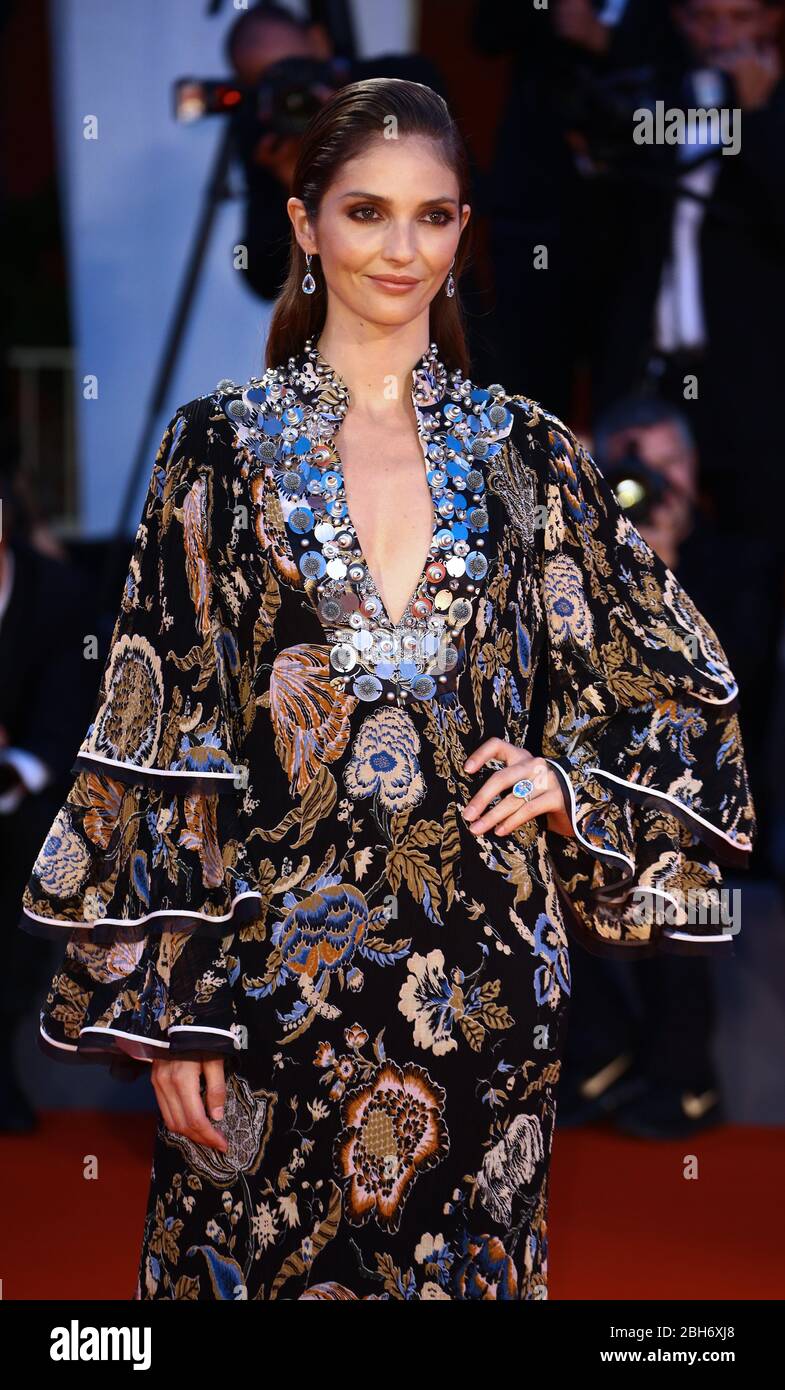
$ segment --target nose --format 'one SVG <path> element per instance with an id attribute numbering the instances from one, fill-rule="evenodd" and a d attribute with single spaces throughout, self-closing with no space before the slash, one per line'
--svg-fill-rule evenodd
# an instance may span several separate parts
<path id="1" fill-rule="evenodd" d="M 385 258 L 399 265 L 410 264 L 416 253 L 416 229 L 408 222 L 393 221 L 390 225 L 385 238 L 383 250 Z"/>

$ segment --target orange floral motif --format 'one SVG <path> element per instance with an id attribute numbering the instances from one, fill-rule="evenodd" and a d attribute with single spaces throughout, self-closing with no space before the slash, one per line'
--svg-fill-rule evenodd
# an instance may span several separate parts
<path id="1" fill-rule="evenodd" d="M 334 1162 L 343 1177 L 349 1179 L 346 1198 L 346 1218 L 354 1224 L 362 1225 L 373 1215 L 379 1225 L 393 1231 L 398 1230 L 404 1205 L 417 1175 L 436 1166 L 449 1151 L 449 1138 L 443 1116 L 445 1092 L 420 1065 L 408 1063 L 402 1067 L 388 1059 L 376 1071 L 368 1083 L 351 1092 L 341 1105 L 344 1126 L 334 1142 Z"/>
<path id="2" fill-rule="evenodd" d="M 121 804 L 125 789 L 122 784 L 107 777 L 102 778 L 93 773 L 81 774 L 90 804 L 90 809 L 85 812 L 84 821 L 85 833 L 94 844 L 106 850 L 119 817 Z"/>
<path id="3" fill-rule="evenodd" d="M 350 735 L 350 716 L 357 703 L 356 698 L 337 692 L 331 684 L 327 646 L 304 644 L 286 648 L 275 659 L 270 681 L 269 702 L 275 733 L 276 752 L 288 776 L 292 793 L 302 793 L 324 764 L 335 761 L 343 752 Z"/>

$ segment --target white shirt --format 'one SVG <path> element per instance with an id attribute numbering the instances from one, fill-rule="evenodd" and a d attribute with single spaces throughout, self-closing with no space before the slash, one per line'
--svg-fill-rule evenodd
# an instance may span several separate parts
<path id="1" fill-rule="evenodd" d="M 605 0 L 600 6 L 597 13 L 597 18 L 602 24 L 612 27 L 619 23 L 628 5 L 628 0 Z"/>
<path id="2" fill-rule="evenodd" d="M 701 282 L 700 237 L 706 210 L 705 203 L 696 199 L 677 197 L 671 229 L 670 255 L 663 268 L 655 311 L 655 342 L 660 351 L 669 352 L 682 348 L 699 348 L 705 345 L 707 336 Z M 721 168 L 719 146 L 717 155 L 694 168 L 680 171 L 678 184 L 705 197 L 710 196 Z M 701 107 L 710 108 L 722 101 L 722 86 L 718 74 L 710 70 L 701 70 L 692 74 L 695 98 Z M 679 163 L 687 167 L 706 146 L 699 139 L 700 131 L 695 129 L 693 140 L 677 146 Z"/>

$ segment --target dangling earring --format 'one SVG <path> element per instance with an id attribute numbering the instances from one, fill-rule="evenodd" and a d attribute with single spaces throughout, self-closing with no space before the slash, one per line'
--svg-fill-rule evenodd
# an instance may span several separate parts
<path id="1" fill-rule="evenodd" d="M 455 290 L 455 282 L 452 273 L 452 267 L 455 263 L 455 257 L 454 257 L 450 268 L 450 272 L 446 284 L 446 295 L 449 297 L 453 297 Z"/>
<path id="2" fill-rule="evenodd" d="M 316 282 L 310 270 L 312 257 L 310 253 L 306 253 L 306 273 L 302 281 L 301 288 L 305 294 L 312 294 L 316 289 Z"/>

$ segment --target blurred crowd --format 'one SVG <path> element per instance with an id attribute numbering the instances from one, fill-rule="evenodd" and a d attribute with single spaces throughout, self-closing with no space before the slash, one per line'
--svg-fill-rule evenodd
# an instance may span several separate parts
<path id="1" fill-rule="evenodd" d="M 477 9 L 477 45 L 514 52 L 515 69 L 483 202 L 490 218 L 495 297 L 489 340 L 500 358 L 502 377 L 585 431 L 605 474 L 630 474 L 636 453 L 648 467 L 637 471 L 646 495 L 630 516 L 678 576 L 719 633 L 742 689 L 742 722 L 761 833 L 755 861 L 759 872 L 772 871 L 775 776 L 779 638 L 782 626 L 785 535 L 776 503 L 785 445 L 785 418 L 780 407 L 783 372 L 782 322 L 785 311 L 785 93 L 782 0 L 553 0 L 547 15 L 528 4 Z M 669 112 L 724 112 L 730 120 L 699 123 L 680 140 L 662 139 Z M 659 142 L 636 143 L 636 112 L 663 112 Z"/>
<path id="2" fill-rule="evenodd" d="M 782 0 L 552 0 L 547 14 L 529 4 L 477 7 L 474 42 L 486 53 L 511 53 L 513 73 L 491 170 L 482 188 L 482 207 L 489 217 L 495 303 L 482 331 L 486 370 L 540 401 L 579 430 L 638 528 L 705 614 L 724 646 L 741 690 L 740 717 L 760 830 L 752 872 L 783 881 L 781 773 L 783 750 L 781 655 L 785 590 L 785 535 L 776 502 L 784 452 L 782 320 L 785 307 L 785 95 Z M 716 1061 L 716 981 L 706 957 L 658 957 L 623 966 L 573 948 L 571 1011 L 557 1122 L 563 1127 L 606 1116 L 623 1132 L 652 1139 L 685 1136 L 720 1123 L 726 1112 Z"/>
<path id="3" fill-rule="evenodd" d="M 469 40 L 474 53 L 508 60 L 509 79 L 490 163 L 480 168 L 472 149 L 473 215 L 488 226 L 485 250 L 462 284 L 475 379 L 528 395 L 562 418 L 584 438 L 646 539 L 672 569 L 719 635 L 742 690 L 741 719 L 760 831 L 752 870 L 784 881 L 785 806 L 777 793 L 783 761 L 781 651 L 785 564 L 778 486 L 785 448 L 782 325 L 785 314 L 785 0 L 551 0 L 545 8 L 527 0 L 483 0 L 472 13 Z M 17 479 L 6 456 L 3 477 L 7 524 L 0 546 L 0 650 L 14 643 L 14 660 L 0 663 L 0 860 L 4 865 L 4 922 L 19 954 L 17 978 L 0 996 L 0 1127 L 25 1128 L 30 1116 L 13 1076 L 11 1042 L 18 1017 L 33 997 L 35 941 L 11 930 L 19 913 L 12 903 L 63 794 L 101 664 L 75 660 L 62 601 L 69 569 L 40 520 L 26 522 Z M 723 1112 L 712 1051 L 714 1012 L 712 976 L 705 959 L 641 962 L 635 983 L 575 947 L 571 1058 L 563 1088 L 562 1122 L 578 1122 L 603 1110 L 634 1134 L 670 1135 L 716 1123 Z M 250 6 L 225 31 L 224 61 L 238 82 L 262 90 L 273 105 L 279 81 L 299 79 L 317 101 L 342 82 L 382 74 L 425 82 L 452 100 L 435 56 L 405 53 L 358 61 L 342 39 L 279 4 Z M 271 302 L 285 277 L 290 233 L 286 203 L 299 135 L 255 120 L 237 126 L 237 156 L 244 175 L 248 291 Z M 36 625 L 58 642 L 24 642 Z M 672 113 L 700 113 L 680 127 Z"/>

